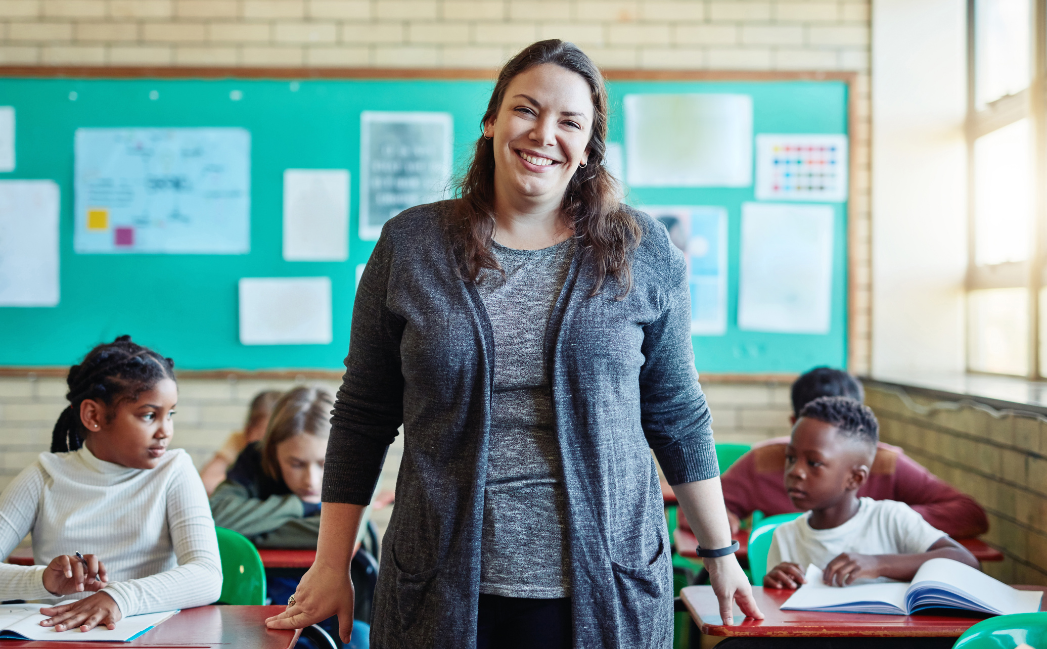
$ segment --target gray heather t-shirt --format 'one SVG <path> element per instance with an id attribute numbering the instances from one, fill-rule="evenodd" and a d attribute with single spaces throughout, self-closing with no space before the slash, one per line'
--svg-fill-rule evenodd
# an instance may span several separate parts
<path id="1" fill-rule="evenodd" d="M 515 250 L 493 243 L 493 252 L 505 274 L 505 282 L 497 271 L 483 271 L 477 286 L 493 328 L 495 356 L 490 447 L 484 501 L 481 555 L 481 593 L 517 598 L 557 598 L 570 596 L 569 555 L 567 545 L 567 505 L 544 349 L 544 338 L 548 321 L 565 280 L 576 245 L 572 238 L 542 250 Z"/>

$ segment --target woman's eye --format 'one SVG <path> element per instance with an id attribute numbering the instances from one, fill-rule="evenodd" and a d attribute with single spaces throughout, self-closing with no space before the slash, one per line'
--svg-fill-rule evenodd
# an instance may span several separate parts
<path id="1" fill-rule="evenodd" d="M 579 124 L 575 122 L 571 121 L 567 121 L 563 124 L 572 128 L 579 129 L 581 128 Z"/>
<path id="2" fill-rule="evenodd" d="M 524 107 L 519 107 L 514 110 L 518 112 L 529 115 L 534 115 L 534 113 L 530 108 Z"/>

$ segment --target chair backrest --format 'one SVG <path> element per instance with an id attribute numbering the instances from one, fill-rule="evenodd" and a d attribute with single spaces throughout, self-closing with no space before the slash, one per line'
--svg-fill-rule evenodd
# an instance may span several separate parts
<path id="1" fill-rule="evenodd" d="M 1047 647 L 1047 612 L 1039 612 L 995 617 L 982 621 L 968 629 L 953 645 L 953 649 L 1013 649 L 1023 643 L 1038 648 Z"/>
<path id="2" fill-rule="evenodd" d="M 233 605 L 261 605 L 265 603 L 266 593 L 265 573 L 261 558 L 256 548 L 246 537 L 232 530 L 216 527 L 223 577 L 223 583 L 219 603 Z"/>
<path id="3" fill-rule="evenodd" d="M 751 449 L 751 445 L 738 443 L 717 443 L 715 446 L 718 462 L 719 470 L 721 474 L 729 468 L 743 455 Z"/>
<path id="4" fill-rule="evenodd" d="M 754 525 L 748 541 L 748 559 L 752 584 L 762 586 L 764 577 L 767 572 L 767 559 L 774 531 L 779 526 L 798 517 L 802 513 L 787 513 L 763 518 L 759 524 Z"/>

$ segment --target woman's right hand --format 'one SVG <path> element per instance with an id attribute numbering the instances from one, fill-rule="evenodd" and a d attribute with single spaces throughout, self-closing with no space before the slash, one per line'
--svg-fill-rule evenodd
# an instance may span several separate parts
<path id="1" fill-rule="evenodd" d="M 338 616 L 339 632 L 342 642 L 348 643 L 352 634 L 354 611 L 354 591 L 348 570 L 337 569 L 314 563 L 300 581 L 294 595 L 295 605 L 289 605 L 285 611 L 266 620 L 266 627 L 273 629 L 300 629 L 322 621 L 332 616 Z"/>
<path id="2" fill-rule="evenodd" d="M 87 591 L 99 591 L 108 584 L 106 570 L 102 561 L 92 554 L 86 554 L 83 561 L 75 555 L 61 555 L 53 559 L 49 564 L 42 577 L 43 586 L 51 593 L 56 596 L 67 595 Z"/>

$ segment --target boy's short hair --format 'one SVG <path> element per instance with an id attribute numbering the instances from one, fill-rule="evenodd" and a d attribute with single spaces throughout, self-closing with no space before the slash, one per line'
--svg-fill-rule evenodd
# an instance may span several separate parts
<path id="1" fill-rule="evenodd" d="M 838 397 L 833 396 L 818 398 L 805 405 L 799 414 L 800 418 L 814 419 L 832 425 L 847 437 L 860 441 L 873 449 L 877 448 L 878 438 L 878 422 L 871 409 L 854 399 L 847 397 Z"/>
<path id="2" fill-rule="evenodd" d="M 845 371 L 822 366 L 813 369 L 800 376 L 793 384 L 791 388 L 791 398 L 794 416 L 800 418 L 800 411 L 810 402 L 820 397 L 831 396 L 849 397 L 856 400 L 860 403 L 864 401 L 864 391 L 859 381 L 854 377 Z"/>

